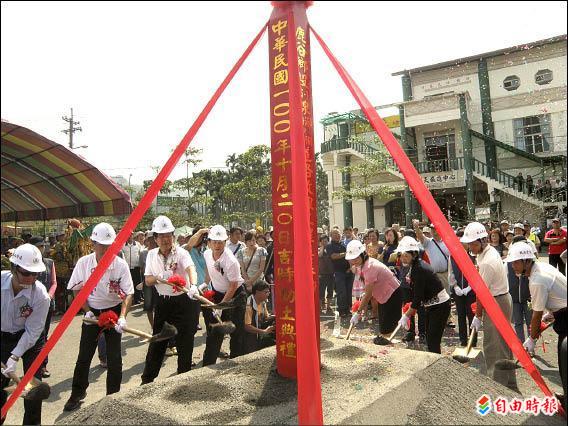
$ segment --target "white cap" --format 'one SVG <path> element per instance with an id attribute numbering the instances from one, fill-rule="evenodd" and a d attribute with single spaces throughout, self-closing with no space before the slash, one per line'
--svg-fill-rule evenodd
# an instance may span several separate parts
<path id="1" fill-rule="evenodd" d="M 465 227 L 463 237 L 459 240 L 463 243 L 470 243 L 477 240 L 488 236 L 488 234 L 485 226 L 478 222 L 471 222 Z"/>
<path id="2" fill-rule="evenodd" d="M 361 254 L 365 252 L 365 246 L 358 240 L 353 240 L 348 243 L 346 251 L 345 259 L 348 260 L 352 260 L 356 258 Z"/>
<path id="3" fill-rule="evenodd" d="M 507 262 L 513 262 L 513 261 L 526 259 L 535 260 L 535 256 L 533 250 L 530 245 L 525 242 L 521 241 L 511 245 L 509 249 L 507 258 L 504 260 Z"/>
<path id="4" fill-rule="evenodd" d="M 425 233 L 431 233 L 432 231 L 430 227 L 426 226 L 424 228 L 423 226 L 422 232 Z"/>
<path id="5" fill-rule="evenodd" d="M 115 231 L 111 225 L 105 222 L 98 224 L 93 228 L 91 235 L 91 240 L 100 244 L 105 245 L 109 245 L 113 243 L 116 237 Z"/>
<path id="6" fill-rule="evenodd" d="M 173 225 L 171 221 L 168 217 L 162 215 L 155 218 L 152 224 L 152 232 L 160 234 L 165 233 L 170 233 L 175 231 L 175 227 Z"/>
<path id="7" fill-rule="evenodd" d="M 215 225 L 209 230 L 208 237 L 209 239 L 215 241 L 226 241 L 228 237 L 226 229 L 221 225 Z"/>
<path id="8" fill-rule="evenodd" d="M 410 252 L 414 251 L 417 252 L 420 250 L 420 246 L 417 240 L 409 236 L 404 236 L 400 241 L 397 247 L 396 252 L 402 253 L 403 252 Z"/>
<path id="9" fill-rule="evenodd" d="M 317 228 L 317 232 L 318 234 L 322 234 L 324 233 L 323 228 L 319 227 Z"/>
<path id="10" fill-rule="evenodd" d="M 19 266 L 23 269 L 30 272 L 37 272 L 37 273 L 45 271 L 45 265 L 42 260 L 42 256 L 41 253 L 37 247 L 28 243 L 26 243 L 16 248 L 10 258 L 11 263 Z"/>
<path id="11" fill-rule="evenodd" d="M 519 222 L 520 223 L 515 223 L 513 227 L 513 229 L 518 228 L 523 229 L 524 231 L 524 226 L 523 224 Z"/>

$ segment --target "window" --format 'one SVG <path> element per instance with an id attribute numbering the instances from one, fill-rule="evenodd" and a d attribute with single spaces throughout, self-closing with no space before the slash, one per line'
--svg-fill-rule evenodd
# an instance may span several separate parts
<path id="1" fill-rule="evenodd" d="M 455 158 L 455 133 L 454 129 L 449 129 L 445 132 L 441 133 L 437 132 L 426 134 L 424 133 L 425 149 L 427 164 L 427 172 L 449 171 L 448 159 L 452 159 Z"/>
<path id="2" fill-rule="evenodd" d="M 532 154 L 544 152 L 548 152 L 550 149 L 550 142 L 552 138 L 550 120 L 550 114 L 544 115 L 532 116 L 516 119 L 513 120 L 515 141 L 515 147 Z"/>
<path id="3" fill-rule="evenodd" d="M 539 70 L 535 75 L 535 80 L 536 84 L 541 85 L 549 84 L 553 79 L 553 73 L 552 71 L 548 69 L 543 69 L 545 70 Z"/>
<path id="4" fill-rule="evenodd" d="M 509 76 L 504 79 L 503 83 L 503 87 L 508 91 L 512 91 L 517 89 L 520 85 L 520 79 L 518 76 L 514 75 L 513 76 Z"/>

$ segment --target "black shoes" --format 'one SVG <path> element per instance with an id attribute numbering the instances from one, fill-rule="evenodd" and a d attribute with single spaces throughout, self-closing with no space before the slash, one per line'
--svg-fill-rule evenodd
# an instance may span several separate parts
<path id="1" fill-rule="evenodd" d="M 76 397 L 72 395 L 68 400 L 65 405 L 63 410 L 66 411 L 73 411 L 79 408 L 86 396 L 86 391 L 84 391 L 82 395 L 78 397 Z"/>

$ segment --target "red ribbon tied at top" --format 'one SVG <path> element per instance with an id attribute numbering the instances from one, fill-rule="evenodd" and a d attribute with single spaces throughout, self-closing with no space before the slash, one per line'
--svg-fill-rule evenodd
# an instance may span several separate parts
<path id="1" fill-rule="evenodd" d="M 474 313 L 472 314 L 475 314 L 477 310 L 477 303 L 475 302 L 473 302 L 470 307 L 472 312 Z"/>
<path id="2" fill-rule="evenodd" d="M 182 276 L 178 275 L 172 275 L 168 280 L 169 283 L 174 284 L 174 287 L 172 287 L 172 291 L 175 293 L 179 291 L 178 288 L 182 288 L 186 286 L 186 282 L 184 278 Z"/>
<path id="3" fill-rule="evenodd" d="M 411 302 L 409 302 L 405 304 L 404 305 L 402 309 L 404 315 L 411 307 Z"/>
<path id="4" fill-rule="evenodd" d="M 113 311 L 105 311 L 99 315 L 98 321 L 98 325 L 100 328 L 107 329 L 113 329 L 116 324 L 118 320 L 118 315 Z"/>
<path id="5" fill-rule="evenodd" d="M 203 293 L 203 297 L 204 297 L 210 301 L 214 301 L 213 300 L 215 294 L 215 291 L 213 290 L 208 290 Z"/>
<path id="6" fill-rule="evenodd" d="M 354 302 L 351 309 L 352 313 L 356 313 L 359 309 L 362 301 L 358 300 Z"/>

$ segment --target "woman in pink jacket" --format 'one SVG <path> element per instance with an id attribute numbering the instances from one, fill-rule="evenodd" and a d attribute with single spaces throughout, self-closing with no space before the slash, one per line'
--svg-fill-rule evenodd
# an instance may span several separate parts
<path id="1" fill-rule="evenodd" d="M 378 260 L 370 257 L 366 252 L 365 247 L 359 240 L 354 240 L 348 244 L 345 257 L 349 262 L 352 267 L 360 267 L 360 276 L 365 285 L 365 290 L 358 313 L 361 314 L 367 307 L 369 301 L 373 298 L 379 303 L 379 328 L 380 334 L 388 336 L 393 332 L 396 327 L 401 314 L 402 304 L 402 298 L 398 280 L 387 266 Z M 381 340 L 379 335 L 374 342 Z"/>

